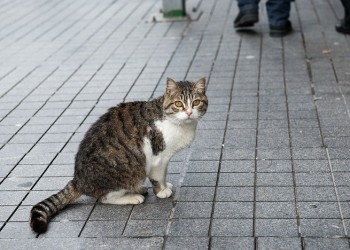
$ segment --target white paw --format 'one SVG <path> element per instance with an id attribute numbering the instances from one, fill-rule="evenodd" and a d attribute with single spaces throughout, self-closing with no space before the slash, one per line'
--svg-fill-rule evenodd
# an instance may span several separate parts
<path id="1" fill-rule="evenodd" d="M 134 204 L 134 205 L 143 203 L 145 199 L 146 198 L 142 195 L 138 194 L 134 194 L 132 195 L 128 195 L 127 199 L 128 199 L 127 205 L 128 204 Z"/>
<path id="2" fill-rule="evenodd" d="M 172 189 L 173 185 L 170 183 L 166 183 L 167 187 L 156 194 L 157 197 L 160 198 L 167 198 L 171 196 L 172 194 Z"/>
<path id="3" fill-rule="evenodd" d="M 102 198 L 101 197 L 101 202 L 107 204 L 126 205 L 130 204 L 134 205 L 143 203 L 145 199 L 145 197 L 139 194 L 127 194 L 125 195 L 120 197 L 116 196 L 106 196 Z"/>

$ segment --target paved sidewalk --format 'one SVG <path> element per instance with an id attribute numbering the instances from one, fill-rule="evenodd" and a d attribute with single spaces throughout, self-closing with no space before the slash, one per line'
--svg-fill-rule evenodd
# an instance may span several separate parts
<path id="1" fill-rule="evenodd" d="M 265 8 L 260 9 L 260 21 L 251 32 L 236 32 L 233 28 L 233 20 L 237 13 L 236 1 L 230 0 L 189 0 L 187 4 L 203 12 L 198 21 L 153 23 L 146 20 L 162 6 L 159 0 L 27 0 L 0 0 L 0 245 L 0 249 L 279 249 L 349 249 L 350 209 L 350 38 L 334 32 L 335 20 L 344 14 L 339 0 L 297 0 L 292 5 L 291 19 L 295 32 L 282 39 L 269 37 Z M 165 200 L 157 199 L 150 188 L 145 204 L 134 206 L 103 205 L 88 197 L 83 197 L 55 217 L 44 235 L 33 234 L 28 224 L 29 212 L 32 205 L 60 189 L 72 178 L 75 151 L 87 128 L 110 107 L 122 101 L 145 100 L 162 95 L 168 75 L 177 80 L 185 79 L 192 80 L 205 76 L 208 80 L 209 110 L 199 127 L 196 139 L 192 146 L 179 154 L 171 161 L 169 179 L 174 185 L 174 197 Z"/>

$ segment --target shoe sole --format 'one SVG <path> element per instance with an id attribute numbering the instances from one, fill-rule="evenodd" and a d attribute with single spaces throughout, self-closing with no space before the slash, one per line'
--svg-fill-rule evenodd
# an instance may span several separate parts
<path id="1" fill-rule="evenodd" d="M 283 30 L 270 30 L 269 34 L 271 38 L 272 37 L 283 37 L 288 34 L 292 31 L 292 28 L 287 29 L 282 31 Z"/>
<path id="2" fill-rule="evenodd" d="M 339 28 L 337 27 L 335 28 L 337 32 L 344 34 L 350 34 L 350 29 L 348 30 L 349 29 Z"/>
<path id="3" fill-rule="evenodd" d="M 233 24 L 235 28 L 248 27 L 254 26 L 254 24 L 258 22 L 258 15 L 256 14 L 247 14 L 241 18 L 239 22 Z"/>

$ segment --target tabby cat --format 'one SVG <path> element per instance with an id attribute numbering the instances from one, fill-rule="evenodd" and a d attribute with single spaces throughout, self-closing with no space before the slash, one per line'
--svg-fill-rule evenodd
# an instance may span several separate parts
<path id="1" fill-rule="evenodd" d="M 208 106 L 208 100 L 205 94 L 206 90 L 206 79 L 202 78 L 195 82 L 182 81 L 177 82 L 168 77 L 165 95 L 150 101 L 141 101 L 122 103 L 115 107 L 110 108 L 108 112 L 100 117 L 87 132 L 79 147 L 75 160 L 75 170 L 73 179 L 60 191 L 35 205 L 31 211 L 30 224 L 34 232 L 41 233 L 46 232 L 50 218 L 56 214 L 68 204 L 78 198 L 83 194 L 99 198 L 102 203 L 117 204 L 139 204 L 144 202 L 144 196 L 147 192 L 147 188 L 143 186 L 145 180 L 148 176 L 152 184 L 154 193 L 160 198 L 169 198 L 172 194 L 172 184 L 166 182 L 168 163 L 172 156 L 180 150 L 190 145 L 194 138 L 198 120 L 205 114 Z"/>

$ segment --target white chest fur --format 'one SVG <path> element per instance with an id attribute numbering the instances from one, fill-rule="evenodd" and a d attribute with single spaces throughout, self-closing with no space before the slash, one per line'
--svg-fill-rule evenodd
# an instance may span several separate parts
<path id="1" fill-rule="evenodd" d="M 148 173 L 150 169 L 154 166 L 162 165 L 168 163 L 172 156 L 180 150 L 187 147 L 191 144 L 195 137 L 195 133 L 197 124 L 196 122 L 189 124 L 177 125 L 167 120 L 159 121 L 155 123 L 156 126 L 162 133 L 165 144 L 165 150 L 156 155 L 153 154 L 150 140 L 147 138 L 145 138 L 144 145 L 144 152 L 146 156 L 146 172 Z"/>
<path id="2" fill-rule="evenodd" d="M 190 145 L 195 137 L 196 123 L 177 125 L 171 122 L 171 121 L 166 120 L 164 121 L 160 121 L 156 122 L 156 127 L 162 132 L 166 147 L 165 151 L 162 153 L 169 154 L 174 154 L 180 150 Z"/>

